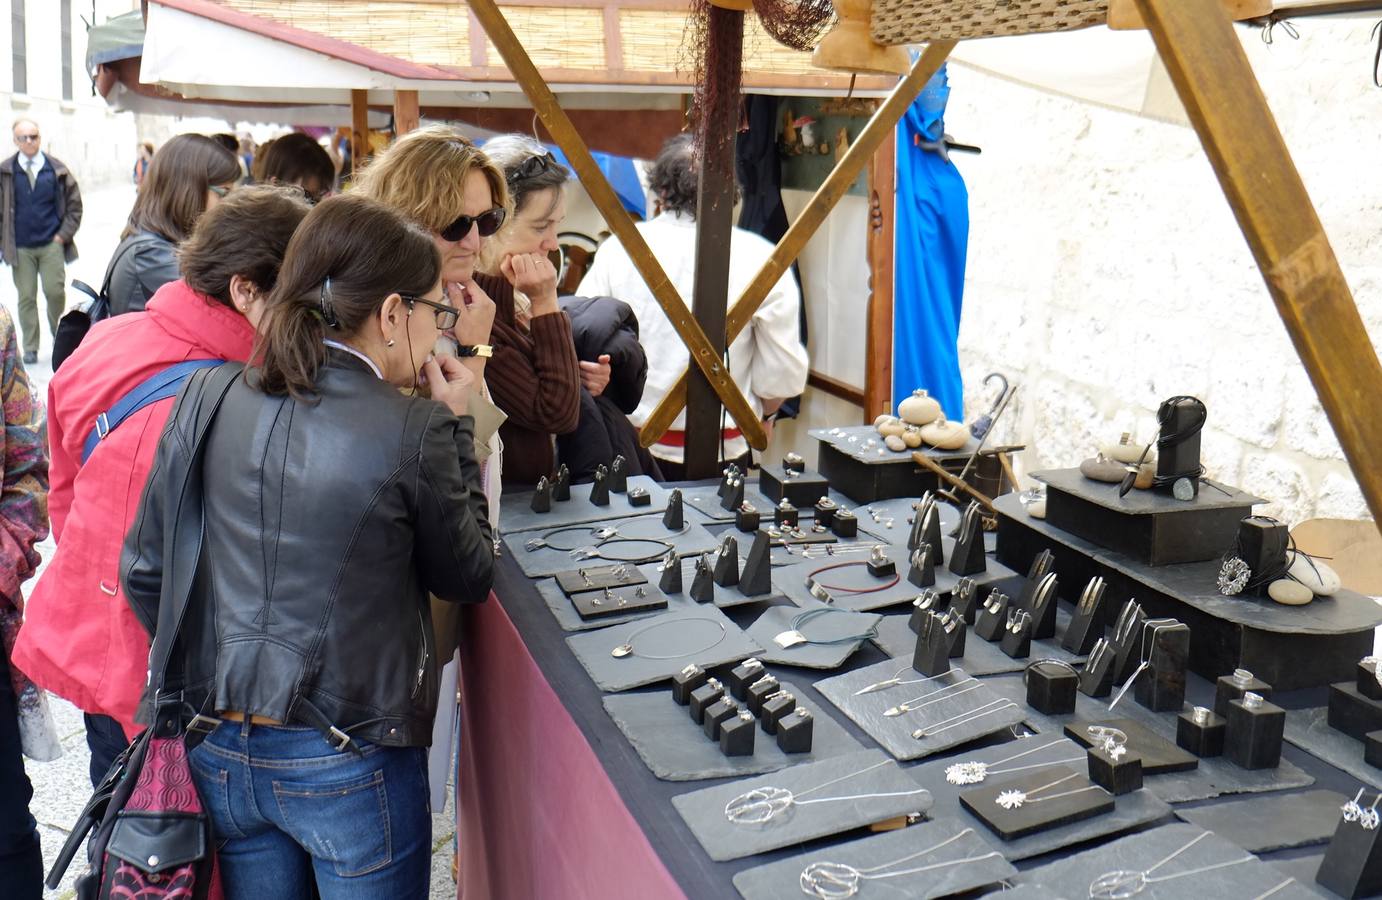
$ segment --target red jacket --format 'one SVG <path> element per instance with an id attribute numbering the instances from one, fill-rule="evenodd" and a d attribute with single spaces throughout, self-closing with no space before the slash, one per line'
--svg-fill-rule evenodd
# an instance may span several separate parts
<path id="1" fill-rule="evenodd" d="M 99 413 L 107 411 L 142 381 L 170 366 L 191 359 L 248 360 L 254 339 L 254 329 L 240 313 L 196 293 L 180 280 L 159 288 L 144 312 L 116 316 L 96 324 L 49 385 L 48 430 L 51 454 L 49 508 L 57 550 L 30 597 L 12 662 L 35 682 L 88 712 L 111 716 L 121 723 L 129 737 L 138 732 L 133 718 L 146 678 L 149 639 L 128 606 L 120 586 L 119 563 L 124 536 L 136 516 L 145 483 L 173 398 L 157 401 L 134 414 L 102 441 L 83 468 L 80 464 L 82 447 Z"/>

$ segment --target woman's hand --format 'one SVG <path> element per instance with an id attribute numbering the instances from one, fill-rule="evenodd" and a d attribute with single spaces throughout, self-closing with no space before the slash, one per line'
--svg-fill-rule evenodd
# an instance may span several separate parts
<path id="1" fill-rule="evenodd" d="M 432 399 L 445 404 L 456 416 L 467 415 L 470 398 L 474 393 L 475 377 L 456 357 L 442 356 L 434 356 L 424 364 L 423 371 Z"/>
<path id="2" fill-rule="evenodd" d="M 556 287 L 558 273 L 545 253 L 507 254 L 501 262 L 501 272 L 514 288 L 527 296 L 532 302 L 532 317 L 559 312 Z"/>
<path id="3" fill-rule="evenodd" d="M 458 310 L 458 321 L 452 330 L 457 340 L 461 345 L 468 346 L 491 344 L 491 333 L 496 311 L 495 302 L 471 279 L 458 286 L 460 291 L 448 290 L 452 303 Z"/>
<path id="4" fill-rule="evenodd" d="M 610 355 L 601 354 L 596 362 L 580 361 L 579 365 L 582 385 L 594 398 L 601 395 L 611 379 Z"/>

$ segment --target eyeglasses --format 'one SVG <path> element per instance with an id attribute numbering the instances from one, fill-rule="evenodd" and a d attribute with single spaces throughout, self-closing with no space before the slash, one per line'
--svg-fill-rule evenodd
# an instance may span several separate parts
<path id="1" fill-rule="evenodd" d="M 40 141 L 40 135 L 36 134 L 31 135 L 16 135 L 15 139 L 21 142 L 28 143 Z"/>
<path id="2" fill-rule="evenodd" d="M 477 216 L 463 215 L 459 217 L 451 224 L 439 232 L 441 237 L 447 241 L 454 242 L 462 240 L 470 233 L 472 226 L 478 227 L 480 237 L 487 237 L 496 233 L 502 225 L 506 216 L 506 210 L 501 207 L 495 207 Z"/>
<path id="3" fill-rule="evenodd" d="M 506 175 L 506 181 L 511 185 L 519 181 L 530 179 L 542 174 L 558 164 L 557 160 L 550 151 L 543 155 L 530 157 L 521 163 Z"/>
<path id="4" fill-rule="evenodd" d="M 451 306 L 428 300 L 418 295 L 406 293 L 399 293 L 402 299 L 410 304 L 419 303 L 433 308 L 437 327 L 441 332 L 453 328 L 458 321 L 459 311 Z"/>

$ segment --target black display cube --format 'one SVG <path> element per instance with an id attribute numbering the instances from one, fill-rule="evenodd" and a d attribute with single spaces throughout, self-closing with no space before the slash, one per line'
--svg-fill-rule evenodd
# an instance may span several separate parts
<path id="1" fill-rule="evenodd" d="M 1094 747 L 1087 750 L 1088 778 L 1115 796 L 1126 794 L 1139 789 L 1143 786 L 1143 773 L 1141 756 L 1125 751 L 1116 759 L 1104 747 Z"/>
<path id="2" fill-rule="evenodd" d="M 1316 881 L 1334 894 L 1349 900 L 1376 896 L 1382 892 L 1382 828 L 1365 829 L 1359 821 L 1351 821 L 1341 818 L 1316 875 Z M 1370 795 L 1365 791 L 1356 801 L 1364 808 L 1368 808 L 1376 795 Z"/>
<path id="3" fill-rule="evenodd" d="M 1358 663 L 1356 687 L 1363 696 L 1376 700 L 1382 700 L 1382 681 L 1378 680 L 1377 671 L 1379 660 L 1374 657 L 1370 657 Z"/>
<path id="4" fill-rule="evenodd" d="M 1227 495 L 1215 489 L 1201 490 L 1195 499 L 1181 502 L 1168 495 L 1136 489 L 1120 499 L 1117 485 L 1087 479 L 1077 468 L 1034 472 L 1033 477 L 1047 484 L 1047 520 L 1048 524 L 1152 566 L 1216 559 L 1236 541 L 1240 521 L 1251 514 L 1252 505 L 1263 500 L 1232 488 Z"/>
<path id="5" fill-rule="evenodd" d="M 1197 716 L 1197 711 L 1205 708 L 1200 707 L 1179 714 L 1177 721 L 1177 745 L 1201 758 L 1208 758 L 1222 755 L 1224 751 L 1227 720 L 1211 710 L 1204 710 L 1204 714 Z"/>
<path id="6" fill-rule="evenodd" d="M 913 460 L 911 450 L 900 453 L 885 450 L 881 456 L 877 452 L 883 440 L 871 426 L 842 429 L 859 440 L 855 445 L 829 439 L 824 430 L 814 429 L 809 433 L 820 440 L 817 471 L 829 481 L 832 488 L 860 504 L 900 497 L 921 497 L 926 491 L 944 487 L 935 474 Z M 968 479 L 989 497 L 1000 493 L 1002 474 L 1000 465 L 993 457 L 980 457 Z M 972 438 L 968 446 L 957 451 L 922 450 L 946 470 L 958 476 L 972 454 L 975 442 Z M 861 445 L 868 439 L 875 439 L 879 446 L 865 452 Z"/>
<path id="7" fill-rule="evenodd" d="M 759 483 L 759 492 L 775 504 L 779 503 L 784 496 L 797 508 L 812 508 L 820 498 L 827 495 L 830 486 L 826 479 L 817 473 L 809 471 L 799 474 L 790 474 L 780 465 L 765 465 L 760 468 Z"/>
<path id="8" fill-rule="evenodd" d="M 1362 741 L 1368 733 L 1382 729 L 1382 702 L 1363 696 L 1353 682 L 1343 682 L 1330 685 L 1327 719 L 1329 726 Z"/>
<path id="9" fill-rule="evenodd" d="M 1078 674 L 1067 666 L 1038 661 L 1027 668 L 1024 674 L 1026 685 L 1026 702 L 1032 708 L 1046 715 L 1063 715 L 1075 712 Z"/>
<path id="10" fill-rule="evenodd" d="M 1279 765 L 1285 724 L 1285 710 L 1265 700 L 1258 707 L 1249 707 L 1244 700 L 1230 701 L 1224 755 L 1231 761 L 1244 769 L 1264 769 L 1275 768 Z"/>
<path id="11" fill-rule="evenodd" d="M 1220 676 L 1216 681 L 1216 693 L 1214 707 L 1214 712 L 1222 717 L 1227 717 L 1228 705 L 1231 700 L 1240 699 L 1248 692 L 1253 692 L 1266 699 L 1271 699 L 1272 687 L 1246 670 L 1238 669 L 1231 675 Z"/>

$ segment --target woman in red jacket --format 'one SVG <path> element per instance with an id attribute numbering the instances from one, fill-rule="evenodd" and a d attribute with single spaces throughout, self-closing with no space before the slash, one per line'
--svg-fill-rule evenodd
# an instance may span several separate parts
<path id="1" fill-rule="evenodd" d="M 98 322 L 50 383 L 48 425 L 51 457 L 49 507 L 57 550 L 29 600 L 12 661 L 40 686 L 72 702 L 85 712 L 93 784 L 98 783 L 137 730 L 133 717 L 146 680 L 148 638 L 123 597 L 118 573 L 122 542 L 134 518 L 161 433 L 173 402 L 171 394 L 135 412 L 97 444 L 89 459 L 83 461 L 84 445 L 100 417 L 152 376 L 190 360 L 249 360 L 261 300 L 274 286 L 289 239 L 309 208 L 299 192 L 281 188 L 256 187 L 237 190 L 201 217 L 192 236 L 180 248 L 181 279 L 160 287 L 144 311 Z"/>

